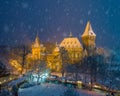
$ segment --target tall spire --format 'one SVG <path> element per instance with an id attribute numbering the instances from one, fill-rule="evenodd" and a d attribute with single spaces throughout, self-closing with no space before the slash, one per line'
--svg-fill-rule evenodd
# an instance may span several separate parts
<path id="1" fill-rule="evenodd" d="M 57 42 L 56 41 L 56 46 L 53 52 L 59 52 L 60 50 L 60 48 Z"/>
<path id="2" fill-rule="evenodd" d="M 71 33 L 70 31 L 69 37 L 73 37 L 72 31 Z"/>
<path id="3" fill-rule="evenodd" d="M 56 41 L 56 47 L 58 47 L 58 43 Z"/>
<path id="4" fill-rule="evenodd" d="M 95 36 L 96 38 L 96 35 L 93 31 L 91 26 L 90 21 L 88 21 L 84 32 L 82 35 L 82 37 L 87 36 Z"/>
<path id="5" fill-rule="evenodd" d="M 37 43 L 41 43 L 40 42 L 38 34 L 38 31 L 35 39 L 36 44 Z"/>
<path id="6" fill-rule="evenodd" d="M 38 31 L 35 39 L 34 46 L 39 47 L 40 47 L 40 42 L 38 34 Z"/>
<path id="7" fill-rule="evenodd" d="M 38 36 L 38 30 L 36 36 L 37 38 Z"/>

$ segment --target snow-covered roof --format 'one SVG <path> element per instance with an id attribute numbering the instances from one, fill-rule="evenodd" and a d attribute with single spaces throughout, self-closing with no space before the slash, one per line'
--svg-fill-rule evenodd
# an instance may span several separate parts
<path id="1" fill-rule="evenodd" d="M 82 37 L 87 36 L 95 36 L 97 35 L 93 32 L 90 22 L 88 20 L 84 33 L 83 32 Z"/>
<path id="2" fill-rule="evenodd" d="M 82 48 L 82 46 L 80 42 L 77 37 L 66 37 L 68 38 L 64 38 L 60 45 L 60 47 L 71 48 Z"/>

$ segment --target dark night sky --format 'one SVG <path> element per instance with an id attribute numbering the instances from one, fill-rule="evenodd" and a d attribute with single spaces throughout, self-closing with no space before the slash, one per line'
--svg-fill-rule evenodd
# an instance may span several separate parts
<path id="1" fill-rule="evenodd" d="M 4 44 L 15 45 L 15 44 L 24 42 L 28 43 L 34 40 L 35 37 L 37 32 L 39 33 L 39 38 L 40 36 L 41 41 L 52 41 L 56 42 L 56 41 L 60 42 L 64 37 L 68 36 L 71 30 L 75 37 L 76 36 L 80 38 L 80 36 L 84 31 L 87 21 L 90 21 L 93 29 L 97 36 L 97 46 L 110 47 L 116 46 L 116 47 L 120 45 L 120 0 L 0 0 L 0 44 Z"/>

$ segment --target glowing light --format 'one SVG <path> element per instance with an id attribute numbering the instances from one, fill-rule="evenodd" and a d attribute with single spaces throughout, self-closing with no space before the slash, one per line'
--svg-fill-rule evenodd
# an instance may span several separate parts
<path id="1" fill-rule="evenodd" d="M 45 82 L 46 79 L 49 75 L 49 71 L 45 71 L 40 73 L 36 74 L 38 73 L 33 73 L 31 77 L 33 79 L 30 79 L 30 82 L 37 82 L 38 83 Z"/>
<path id="2" fill-rule="evenodd" d="M 82 81 L 77 81 L 78 84 L 82 84 Z"/>
<path id="3" fill-rule="evenodd" d="M 101 86 L 95 85 L 92 87 L 97 88 L 101 88 Z"/>
<path id="4" fill-rule="evenodd" d="M 12 80 L 12 78 L 9 79 Z"/>
<path id="5" fill-rule="evenodd" d="M 36 70 L 37 71 L 39 71 L 38 67 Z"/>
<path id="6" fill-rule="evenodd" d="M 89 85 L 91 85 L 91 82 L 89 82 Z"/>
<path id="7" fill-rule="evenodd" d="M 3 81 L 6 82 L 6 80 Z"/>
<path id="8" fill-rule="evenodd" d="M 21 71 L 22 70 L 22 66 L 19 64 L 17 60 L 10 60 L 10 64 L 14 67 L 19 71 Z"/>

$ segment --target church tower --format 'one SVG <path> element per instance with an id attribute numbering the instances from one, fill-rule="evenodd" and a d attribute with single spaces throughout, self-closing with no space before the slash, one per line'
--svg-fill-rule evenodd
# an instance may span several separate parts
<path id="1" fill-rule="evenodd" d="M 81 37 L 82 37 L 83 48 L 87 50 L 88 54 L 88 55 L 92 55 L 95 49 L 96 45 L 95 46 L 96 35 L 93 31 L 91 25 L 89 21 L 88 21 L 84 32 Z"/>
<path id="2" fill-rule="evenodd" d="M 40 60 L 41 56 L 41 50 L 40 41 L 38 35 L 37 35 L 35 39 L 35 41 L 32 45 L 32 56 L 33 60 Z"/>

